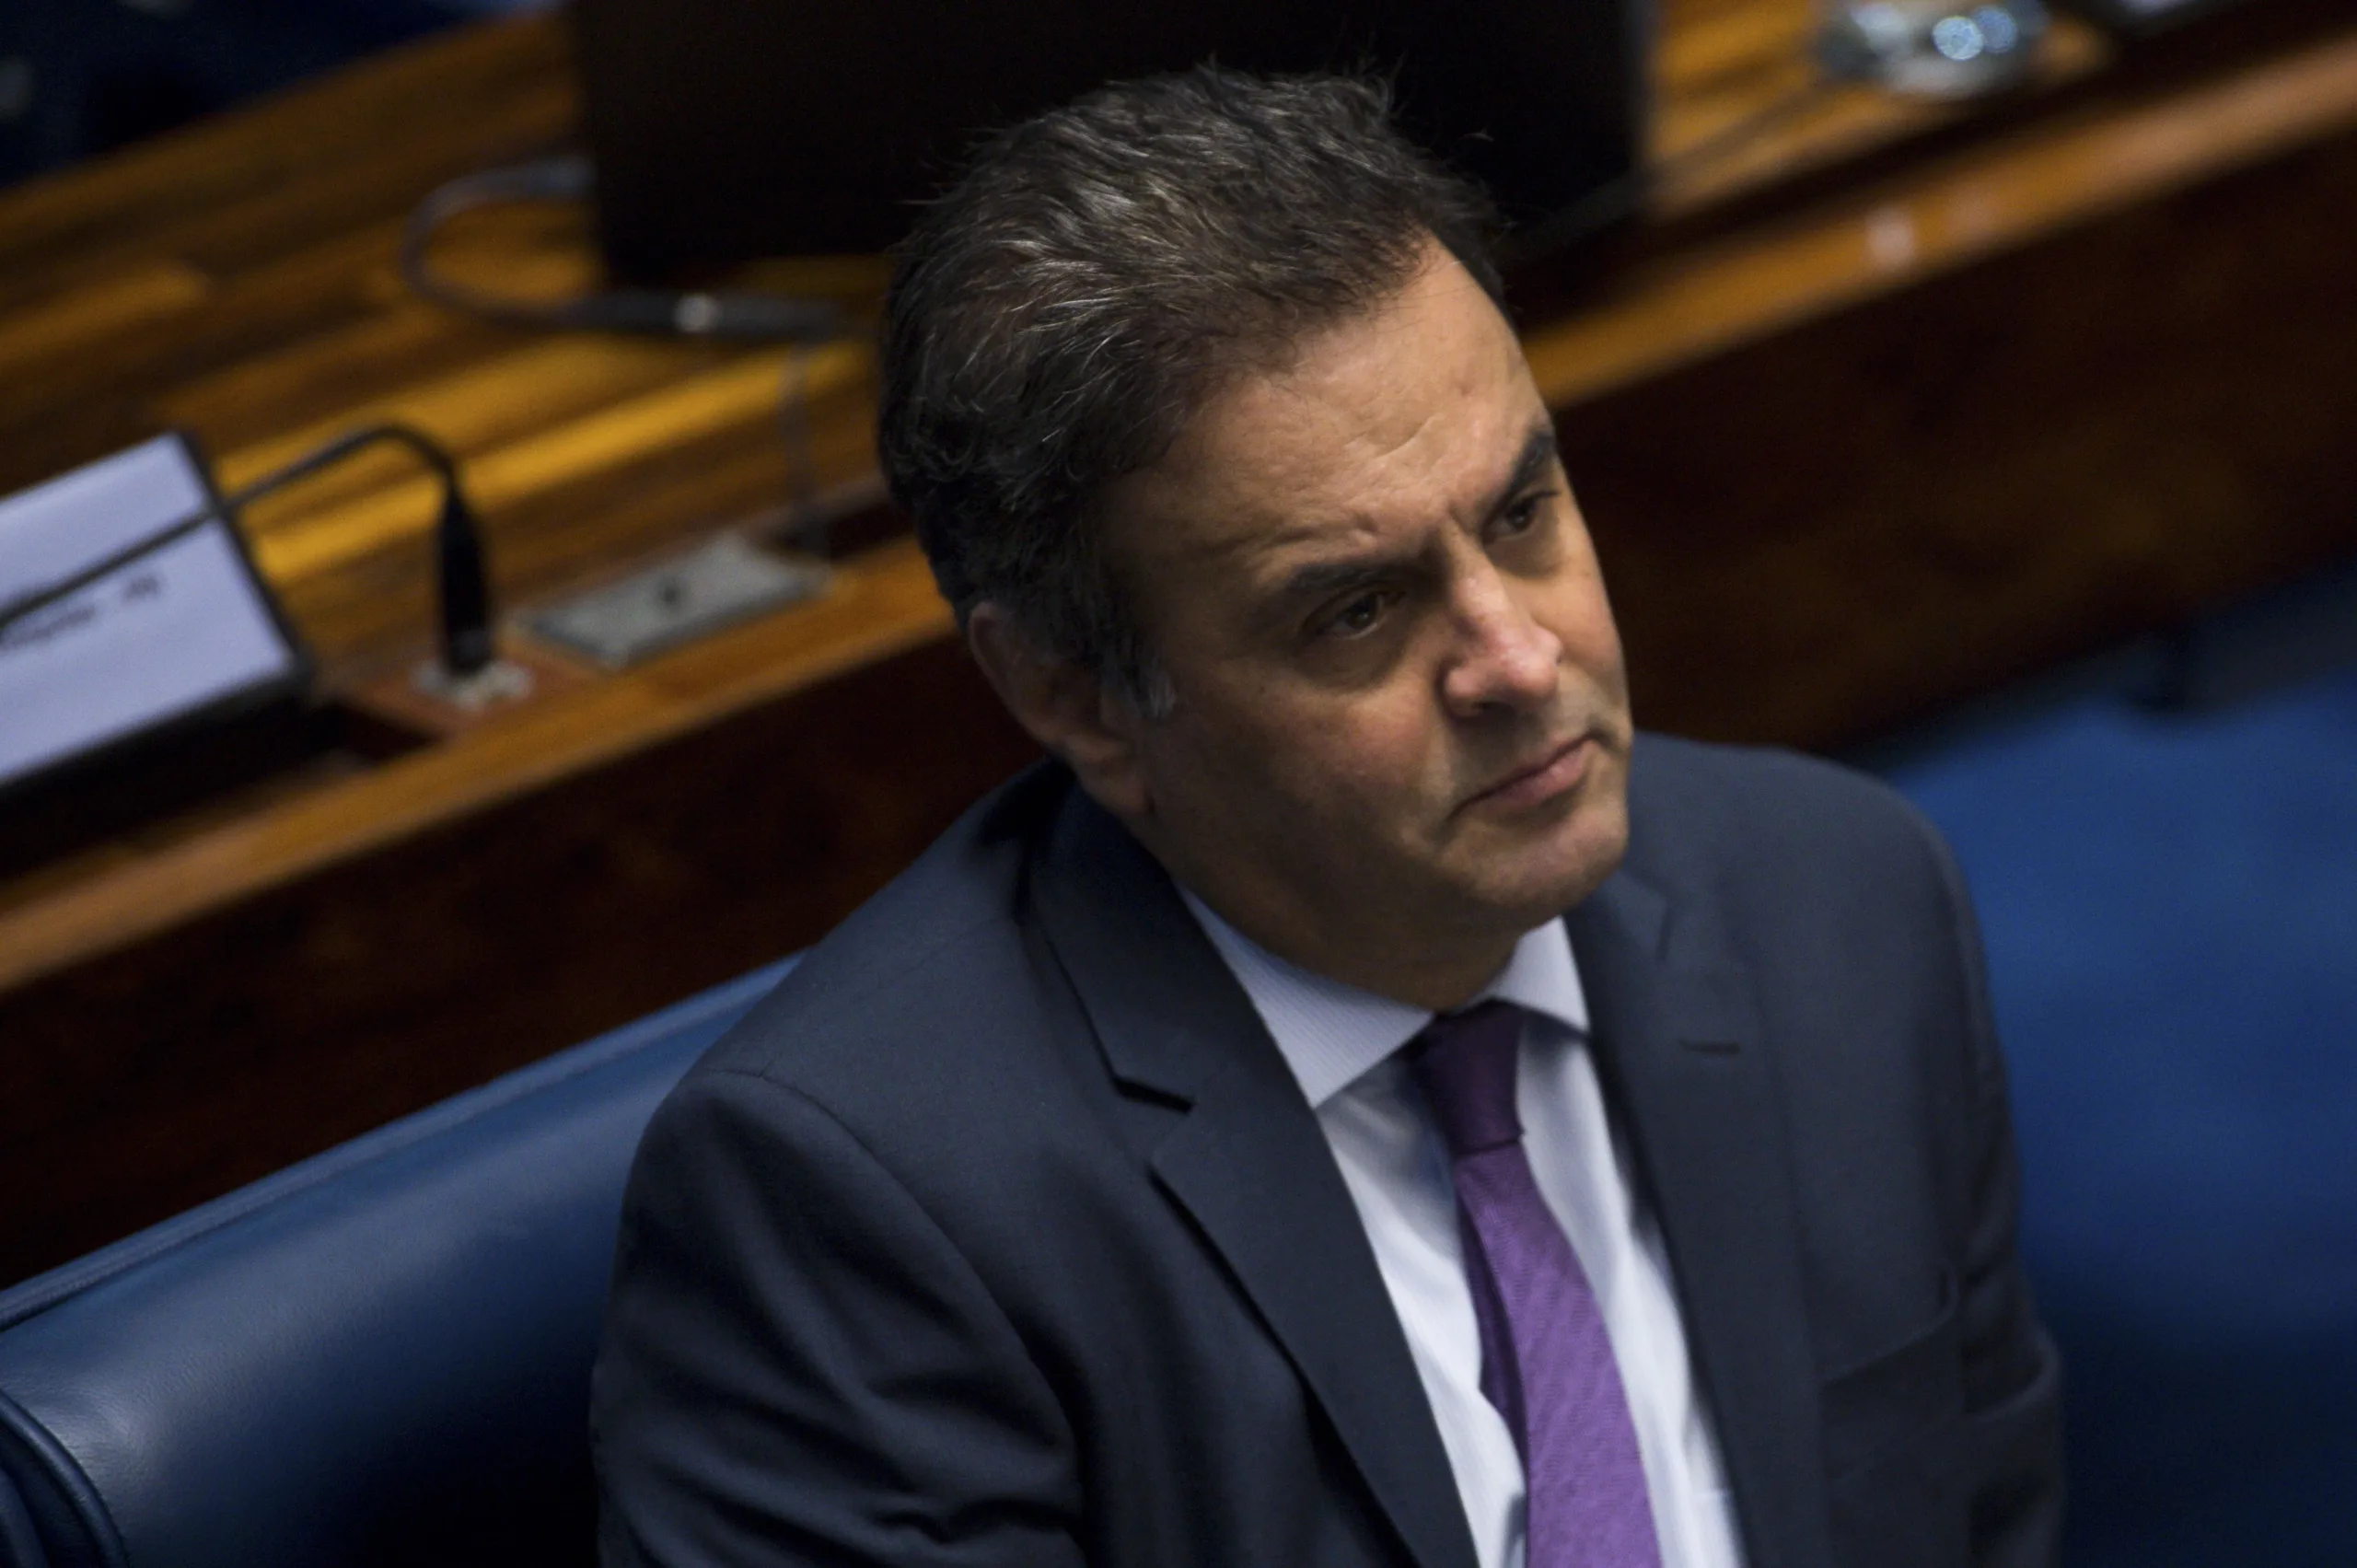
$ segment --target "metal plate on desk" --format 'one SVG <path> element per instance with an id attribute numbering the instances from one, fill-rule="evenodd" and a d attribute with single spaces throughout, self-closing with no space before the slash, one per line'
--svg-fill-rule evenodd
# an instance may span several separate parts
<path id="1" fill-rule="evenodd" d="M 610 668 L 622 668 L 654 655 L 766 612 L 824 593 L 831 575 L 821 562 L 774 553 L 737 534 L 724 534 L 684 554 L 668 559 L 624 579 L 534 612 L 525 621 L 535 633 Z"/>

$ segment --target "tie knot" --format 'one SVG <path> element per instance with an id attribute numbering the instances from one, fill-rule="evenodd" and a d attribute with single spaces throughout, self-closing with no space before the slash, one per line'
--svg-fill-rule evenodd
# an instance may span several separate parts
<path id="1" fill-rule="evenodd" d="M 1522 1137 L 1515 1099 L 1516 1068 L 1524 1011 L 1511 1003 L 1491 1000 L 1457 1013 L 1436 1016 L 1411 1043 L 1410 1062 L 1454 1161 L 1515 1142 Z"/>

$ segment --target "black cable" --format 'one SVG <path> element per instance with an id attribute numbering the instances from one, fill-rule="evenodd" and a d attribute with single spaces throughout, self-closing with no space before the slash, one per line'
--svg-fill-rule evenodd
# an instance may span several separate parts
<path id="1" fill-rule="evenodd" d="M 1819 72 L 1810 81 L 1744 116 L 1675 156 L 1654 165 L 1637 167 L 1600 186 L 1572 204 L 1507 237 L 1501 249 L 1510 263 L 1541 259 L 1585 238 L 1638 212 L 1654 191 L 1671 177 L 1687 175 L 1747 146 L 1771 127 L 1811 108 L 1849 84 L 1840 77 Z"/>
<path id="2" fill-rule="evenodd" d="M 831 301 L 740 292 L 677 291 L 631 287 L 602 290 L 563 300 L 542 302 L 495 295 L 462 285 L 433 272 L 428 255 L 434 238 L 446 222 L 465 212 L 500 203 L 586 202 L 595 188 L 594 166 L 586 155 L 563 155 L 478 171 L 453 180 L 434 191 L 413 210 L 406 226 L 400 255 L 401 274 L 416 295 L 448 308 L 505 324 L 556 330 L 594 330 L 753 341 L 823 342 L 846 335 L 851 326 L 842 308 Z"/>
<path id="3" fill-rule="evenodd" d="M 339 462 L 366 446 L 388 440 L 407 447 L 435 472 L 442 486 L 443 505 L 436 527 L 437 567 L 440 583 L 440 640 L 444 665 L 458 676 L 476 673 L 491 661 L 493 647 L 488 578 L 479 528 L 461 488 L 456 463 L 439 444 L 411 426 L 387 422 L 349 432 L 50 586 L 21 596 L 0 608 L 0 644 L 14 625 L 76 594 L 137 561 L 215 522 L 228 522 L 238 509 Z"/>
<path id="4" fill-rule="evenodd" d="M 810 349 L 798 343 L 787 355 L 778 413 L 787 465 L 788 526 L 784 532 L 796 548 L 822 560 L 829 556 L 829 520 L 820 508 L 819 480 L 811 403 Z"/>

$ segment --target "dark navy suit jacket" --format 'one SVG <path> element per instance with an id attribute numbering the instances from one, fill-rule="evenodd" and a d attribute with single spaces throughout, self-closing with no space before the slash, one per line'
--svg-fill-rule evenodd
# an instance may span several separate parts
<path id="1" fill-rule="evenodd" d="M 823 944 L 691 1073 L 651 1123 L 632 1177 L 593 1406 L 607 1563 L 1021 1565 L 1474 1568 L 1473 1548 L 1446 1455 L 1369 1245 L 1318 1123 L 1271 1039 L 1155 861 L 1058 768 L 1039 767 L 990 798 Z M 1623 869 L 1566 918 L 1592 1012 L 1596 1063 L 1666 1240 L 1689 1341 L 1717 1424 L 1750 1568 L 2049 1563 L 2061 1514 L 2056 1361 L 2032 1314 L 2014 1253 L 2014 1155 L 1975 931 L 1953 862 L 1926 823 L 1883 787 L 1810 761 L 1643 737 L 1632 764 L 1631 850 Z"/>

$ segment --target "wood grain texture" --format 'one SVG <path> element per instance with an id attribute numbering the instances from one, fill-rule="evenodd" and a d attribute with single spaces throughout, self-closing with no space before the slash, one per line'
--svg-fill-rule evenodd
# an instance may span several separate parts
<path id="1" fill-rule="evenodd" d="M 1569 408 L 1561 427 L 1624 628 L 1640 716 L 1699 736 L 1829 745 L 1869 737 L 2140 633 L 2177 625 L 2357 552 L 2357 269 L 2313 205 L 2330 191 L 2357 192 L 2357 137 L 2340 139 L 2042 239 Z"/>
<path id="2" fill-rule="evenodd" d="M 1782 222 L 1634 268 L 1575 314 L 1527 333 L 1526 351 L 1549 404 L 1563 410 L 1700 358 L 2031 244 L 2061 229 L 2085 226 L 2292 151 L 2357 133 L 2357 33 L 2288 58 L 2271 59 L 2165 98 L 2083 111 L 1910 169 L 1903 175 L 1817 204 Z M 2328 186 L 2315 192 L 2320 204 L 2340 194 Z"/>
<path id="3" fill-rule="evenodd" d="M 0 491 L 177 425 L 193 432 L 233 484 L 363 419 L 397 416 L 426 426 L 460 456 L 510 607 L 574 590 L 728 527 L 771 527 L 800 486 L 855 500 L 838 591 L 614 676 L 599 675 L 412 750 L 343 747 L 0 880 L 0 1280 L 32 1270 L 810 940 L 890 876 L 966 802 L 1031 753 L 955 648 L 924 567 L 875 494 L 872 360 L 846 346 L 808 360 L 811 472 L 796 475 L 777 420 L 788 360 L 775 350 L 523 331 L 465 319 L 407 296 L 393 264 L 404 214 L 443 180 L 563 145 L 579 114 L 562 23 L 547 17 L 462 29 L 91 167 L 0 195 Z M 1666 0 L 1651 148 L 1662 174 L 1642 221 L 1580 257 L 1518 278 L 1529 351 L 1608 567 L 1646 723 L 1701 734 L 1824 747 L 1863 738 L 2110 639 L 2171 621 L 2357 548 L 2357 273 L 2344 259 L 2357 168 L 2357 29 L 2336 5 L 2285 0 L 2132 56 L 2065 22 L 2033 85 L 1991 104 L 1932 107 L 1846 87 L 1775 117 L 1732 156 L 1691 155 L 1806 83 L 1809 0 Z M 389 453 L 284 493 L 241 520 L 340 702 L 361 704 L 425 647 L 432 489 Z M 437 265 L 481 285 L 558 296 L 597 277 L 583 214 L 522 209 L 469 215 L 436 244 Z M 858 259 L 765 263 L 753 281 L 876 308 L 881 267 Z"/>
<path id="4" fill-rule="evenodd" d="M 1861 157 L 1944 128 L 1989 117 L 1988 105 L 1899 99 L 1862 82 L 1826 90 L 1811 48 L 1820 16 L 1815 5 L 1690 0 L 1667 6 L 1654 69 L 1655 112 L 1649 141 L 1652 157 L 1664 172 L 1651 202 L 1657 215 L 1676 215 Z M 2022 99 L 2031 101 L 2111 64 L 2116 52 L 2096 31 L 2073 17 L 2061 16 L 2039 52 Z M 1695 151 L 1748 125 L 1757 131 L 1706 159 L 1692 161 Z M 1763 111 L 1789 103 L 1794 111 L 1761 121 Z"/>
<path id="5" fill-rule="evenodd" d="M 83 878 L 28 906 L 0 911 L 0 991 L 109 947 L 132 943 L 217 905 L 237 902 L 331 865 L 483 811 L 562 778 L 590 772 L 680 734 L 944 636 L 949 618 L 914 547 L 902 543 L 842 564 L 833 592 L 800 610 L 767 619 L 736 635 L 694 646 L 642 668 L 581 685 L 470 729 L 463 738 L 299 795 L 142 856 L 107 874 Z"/>
<path id="6" fill-rule="evenodd" d="M 1534 370 L 1562 426 L 1567 463 L 1599 541 L 1647 722 L 1701 736 L 1825 747 L 1854 743 L 2135 633 L 2177 624 L 2357 550 L 2357 280 L 2340 218 L 2357 203 L 2357 33 L 2341 25 L 2195 71 L 2170 58 L 2061 99 L 2053 112 L 1811 199 L 1742 229 L 1639 258 L 1526 336 Z"/>
<path id="7" fill-rule="evenodd" d="M 938 639 L 770 703 L 706 715 L 592 770 L 574 769 L 432 825 L 392 833 L 309 877 L 249 892 L 208 920 L 180 922 L 141 943 L 0 993 L 0 1278 L 15 1279 L 95 1244 L 809 943 L 873 892 L 882 869 L 906 864 L 970 800 L 1032 754 L 958 651 Z"/>

